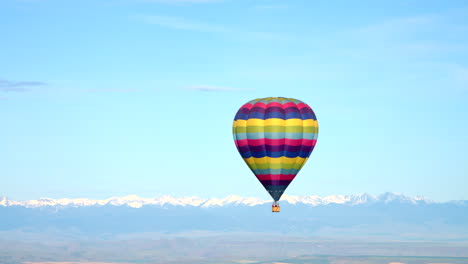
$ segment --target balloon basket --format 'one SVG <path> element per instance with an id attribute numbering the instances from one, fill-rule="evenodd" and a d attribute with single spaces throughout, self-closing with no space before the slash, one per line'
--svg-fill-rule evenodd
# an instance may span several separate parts
<path id="1" fill-rule="evenodd" d="M 272 212 L 275 213 L 279 213 L 280 212 L 280 208 L 279 204 L 276 204 L 276 203 L 272 205 Z"/>

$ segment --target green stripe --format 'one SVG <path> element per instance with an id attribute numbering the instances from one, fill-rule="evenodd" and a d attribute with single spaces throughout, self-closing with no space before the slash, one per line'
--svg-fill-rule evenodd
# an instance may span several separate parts
<path id="1" fill-rule="evenodd" d="M 299 174 L 297 173 L 301 170 L 299 169 L 283 169 L 285 168 L 273 169 L 270 168 L 266 169 L 253 169 L 254 174 L 258 175 L 259 174 Z"/>
<path id="2" fill-rule="evenodd" d="M 301 101 L 296 99 L 290 98 L 283 98 L 273 97 L 270 97 L 266 98 L 261 98 L 250 101 L 249 103 L 254 104 L 257 102 L 261 102 L 266 104 L 274 102 L 277 102 L 283 104 L 290 102 L 297 104 L 302 103 L 304 103 Z"/>
<path id="3" fill-rule="evenodd" d="M 308 139 L 310 140 L 317 139 L 318 135 L 318 133 L 279 133 L 269 132 L 247 133 L 237 133 L 235 131 L 233 135 L 236 140 L 251 139 L 260 139 L 264 138 L 271 139 L 280 139 L 284 138 L 291 139 Z"/>
<path id="4" fill-rule="evenodd" d="M 244 127 L 240 126 L 242 127 L 237 127 L 237 129 L 233 130 L 233 133 L 258 133 L 262 132 L 271 133 L 318 133 L 318 129 L 317 127 L 309 126 L 248 126 Z"/>

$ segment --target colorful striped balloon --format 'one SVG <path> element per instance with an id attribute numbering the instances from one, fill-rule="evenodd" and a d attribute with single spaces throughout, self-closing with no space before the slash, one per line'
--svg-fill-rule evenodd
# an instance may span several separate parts
<path id="1" fill-rule="evenodd" d="M 234 118 L 233 127 L 233 134 L 236 146 L 244 161 L 276 202 L 280 199 L 285 190 L 305 163 L 315 147 L 318 134 L 318 124 L 317 119 L 312 109 L 302 101 L 290 98 L 276 97 L 269 97 L 250 101 L 241 107 Z"/>

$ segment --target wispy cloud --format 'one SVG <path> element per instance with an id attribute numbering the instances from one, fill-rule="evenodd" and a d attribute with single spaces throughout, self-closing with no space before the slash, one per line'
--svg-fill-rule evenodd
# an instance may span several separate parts
<path id="1" fill-rule="evenodd" d="M 369 59 L 374 61 L 391 60 L 391 61 L 406 60 L 410 58 L 414 61 L 421 59 L 435 58 L 447 55 L 462 54 L 466 53 L 467 47 L 466 41 L 463 36 L 468 35 L 468 28 L 461 23 L 463 15 L 456 11 L 445 12 L 404 17 L 398 17 L 375 22 L 367 25 L 338 32 L 330 36 L 336 44 L 344 40 L 348 44 L 337 46 L 345 55 L 353 56 L 360 60 L 364 60 Z"/>
<path id="2" fill-rule="evenodd" d="M 282 4 L 271 4 L 267 5 L 259 5 L 255 6 L 255 8 L 260 10 L 277 9 L 284 9 L 289 7 L 288 5 Z"/>
<path id="3" fill-rule="evenodd" d="M 442 42 L 461 40 L 452 36 L 463 36 L 468 32 L 468 27 L 467 27 L 459 22 L 463 21 L 466 15 L 458 10 L 451 10 L 446 12 L 418 15 L 414 16 L 400 17 L 389 19 L 351 30 L 348 34 L 356 34 L 361 37 L 368 37 L 378 41 L 381 40 L 390 41 L 394 42 L 403 40 L 410 41 L 423 38 L 423 39 L 436 40 Z M 446 39 L 445 36 L 451 37 Z"/>
<path id="4" fill-rule="evenodd" d="M 468 68 L 460 66 L 454 70 L 455 78 L 459 85 L 461 85 L 464 89 L 468 90 Z"/>
<path id="5" fill-rule="evenodd" d="M 87 92 L 96 93 L 104 92 L 105 93 L 129 93 L 138 91 L 137 89 L 131 88 L 103 88 L 99 89 L 95 88 L 97 89 L 90 89 L 86 90 Z"/>
<path id="6" fill-rule="evenodd" d="M 366 26 L 354 30 L 354 32 L 366 33 L 387 35 L 390 33 L 412 32 L 421 30 L 422 28 L 426 28 L 430 26 L 435 26 L 439 17 L 435 15 L 420 15 L 422 16 L 417 16 L 396 18 Z"/>
<path id="7" fill-rule="evenodd" d="M 0 91 L 3 92 L 25 92 L 30 91 L 32 87 L 45 86 L 46 84 L 47 83 L 36 81 L 17 81 L 17 82 L 5 80 L 0 79 Z"/>
<path id="8" fill-rule="evenodd" d="M 210 32 L 226 32 L 230 30 L 222 26 L 210 24 L 202 23 L 194 21 L 187 20 L 179 17 L 168 16 L 154 15 L 147 15 L 143 16 L 137 16 L 146 23 L 158 25 L 163 27 L 176 29 L 187 30 L 199 31 Z"/>
<path id="9" fill-rule="evenodd" d="M 225 92 L 238 91 L 242 91 L 246 89 L 244 89 L 228 87 L 215 86 L 203 85 L 192 85 L 194 86 L 189 86 L 185 88 L 189 90 L 208 92 Z"/>
<path id="10" fill-rule="evenodd" d="M 220 2 L 224 0 L 132 0 L 130 1 L 137 2 L 150 2 L 159 3 L 172 4 L 176 4 L 193 3 L 211 3 Z"/>
<path id="11" fill-rule="evenodd" d="M 179 17 L 160 15 L 139 15 L 133 17 L 133 18 L 146 23 L 156 25 L 164 28 L 168 28 L 178 30 L 182 30 L 193 31 L 217 34 L 224 34 L 233 37 L 245 40 L 276 40 L 278 41 L 290 39 L 290 36 L 273 32 L 267 32 L 247 30 L 232 28 L 223 25 L 200 22 Z"/>

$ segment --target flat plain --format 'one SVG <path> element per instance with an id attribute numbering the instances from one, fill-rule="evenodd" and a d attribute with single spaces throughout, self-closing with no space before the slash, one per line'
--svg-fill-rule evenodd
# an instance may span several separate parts
<path id="1" fill-rule="evenodd" d="M 258 234 L 208 233 L 206 234 L 147 234 L 119 236 L 100 238 L 79 237 L 69 238 L 59 237 L 48 234 L 37 234 L 28 238 L 23 237 L 18 239 L 1 237 L 0 242 L 0 264 L 7 264 L 463 264 L 468 264 L 468 241 L 372 241 L 310 237 L 288 236 L 268 234 Z"/>

